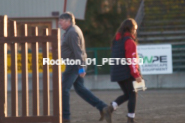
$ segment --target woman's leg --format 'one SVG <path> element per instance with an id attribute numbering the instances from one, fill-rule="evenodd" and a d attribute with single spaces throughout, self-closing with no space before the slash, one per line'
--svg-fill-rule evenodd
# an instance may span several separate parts
<path id="1" fill-rule="evenodd" d="M 128 93 L 129 97 L 128 102 L 128 117 L 133 118 L 135 117 L 135 111 L 136 103 L 137 93 L 132 90 L 134 90 L 132 82 L 135 80 L 132 78 L 131 78 L 126 81 L 125 82 L 125 87 L 128 89 L 126 89 Z"/>
<path id="2" fill-rule="evenodd" d="M 128 91 L 125 85 L 125 80 L 123 81 L 119 81 L 118 83 L 120 87 L 124 94 L 118 97 L 117 98 L 116 100 L 111 103 L 112 108 L 115 110 L 117 109 L 117 107 L 129 99 L 129 96 Z"/>
<path id="3" fill-rule="evenodd" d="M 130 79 L 126 82 L 126 87 L 128 90 L 129 97 L 128 108 L 129 113 L 135 113 L 136 102 L 137 94 L 138 93 L 134 92 L 133 84 L 132 83 L 134 80 L 132 78 Z"/>
<path id="4" fill-rule="evenodd" d="M 135 111 L 136 103 L 137 93 L 132 90 L 134 90 L 132 82 L 135 80 L 132 78 L 128 78 L 130 79 L 127 79 L 123 81 L 118 82 L 118 83 L 120 87 L 124 93 L 123 95 L 119 96 L 116 100 L 112 102 L 112 107 L 113 105 L 114 111 L 117 107 L 117 106 L 121 105 L 123 103 L 128 100 L 128 112 L 130 115 L 131 113 L 134 118 L 135 114 L 134 115 Z"/>
<path id="5" fill-rule="evenodd" d="M 120 105 L 129 99 L 129 95 L 126 87 L 125 86 L 125 81 L 119 81 L 118 83 L 120 87 L 124 94 L 118 97 L 117 98 L 114 102 L 115 102 L 119 105 L 118 106 Z"/>

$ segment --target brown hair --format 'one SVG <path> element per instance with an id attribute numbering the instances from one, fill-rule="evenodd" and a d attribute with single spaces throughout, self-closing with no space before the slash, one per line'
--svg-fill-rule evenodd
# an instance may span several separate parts
<path id="1" fill-rule="evenodd" d="M 115 38 L 117 33 L 120 33 L 121 35 L 121 37 L 122 39 L 125 32 L 129 32 L 131 34 L 135 36 L 135 39 L 133 39 L 137 44 L 137 40 L 136 36 L 138 36 L 133 33 L 135 32 L 132 32 L 133 28 L 136 28 L 134 27 L 138 24 L 137 23 L 134 19 L 130 18 L 129 18 L 125 20 L 121 23 L 121 24 L 116 33 L 113 40 L 111 41 L 113 42 Z"/>

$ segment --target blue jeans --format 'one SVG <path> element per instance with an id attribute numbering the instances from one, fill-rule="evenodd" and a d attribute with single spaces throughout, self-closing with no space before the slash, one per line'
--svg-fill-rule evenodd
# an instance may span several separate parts
<path id="1" fill-rule="evenodd" d="M 105 103 L 92 94 L 92 92 L 87 89 L 84 85 L 84 79 L 78 75 L 78 66 L 68 66 L 70 65 L 66 66 L 66 70 L 65 71 L 62 75 L 62 97 L 63 115 L 63 119 L 70 119 L 70 103 L 69 105 L 70 97 L 70 90 L 73 84 L 74 86 L 74 88 L 77 94 L 83 99 L 94 107 L 96 107 L 100 112 L 106 106 L 108 106 Z"/>

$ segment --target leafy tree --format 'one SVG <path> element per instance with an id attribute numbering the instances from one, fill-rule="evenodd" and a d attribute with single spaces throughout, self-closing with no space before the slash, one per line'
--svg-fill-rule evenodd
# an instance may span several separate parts
<path id="1" fill-rule="evenodd" d="M 87 47 L 108 47 L 110 46 L 110 42 L 115 34 L 115 33 L 117 29 L 120 25 L 122 21 L 129 17 L 135 18 L 135 16 L 139 6 L 141 0 L 88 0 L 86 10 L 85 20 L 76 20 L 77 24 L 78 25 L 79 25 L 83 32 L 85 37 Z"/>
<path id="2" fill-rule="evenodd" d="M 102 1 L 100 0 L 88 0 L 87 6 L 86 9 L 85 21 L 83 20 L 77 20 L 77 25 L 79 25 L 83 32 L 85 37 L 87 47 L 106 47 L 110 46 L 110 41 L 113 37 L 117 29 L 122 21 L 126 18 L 125 8 L 123 5 L 121 8 L 121 12 L 118 12 L 117 9 L 117 4 L 115 3 L 111 6 L 107 12 L 104 12 L 104 9 L 107 9 L 102 7 Z"/>

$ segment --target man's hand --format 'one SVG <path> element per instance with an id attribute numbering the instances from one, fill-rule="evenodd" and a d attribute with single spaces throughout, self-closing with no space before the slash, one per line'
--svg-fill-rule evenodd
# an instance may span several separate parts
<path id="1" fill-rule="evenodd" d="M 79 72 L 79 76 L 83 78 L 84 76 L 85 78 L 86 73 L 84 68 L 80 68 L 82 69 L 79 69 L 78 74 Z"/>
<path id="2" fill-rule="evenodd" d="M 142 79 L 143 78 L 139 77 L 135 79 L 139 84 L 142 80 Z"/>
<path id="3" fill-rule="evenodd" d="M 85 72 L 80 74 L 79 73 L 80 77 L 83 77 L 81 78 L 85 77 L 86 73 Z"/>

